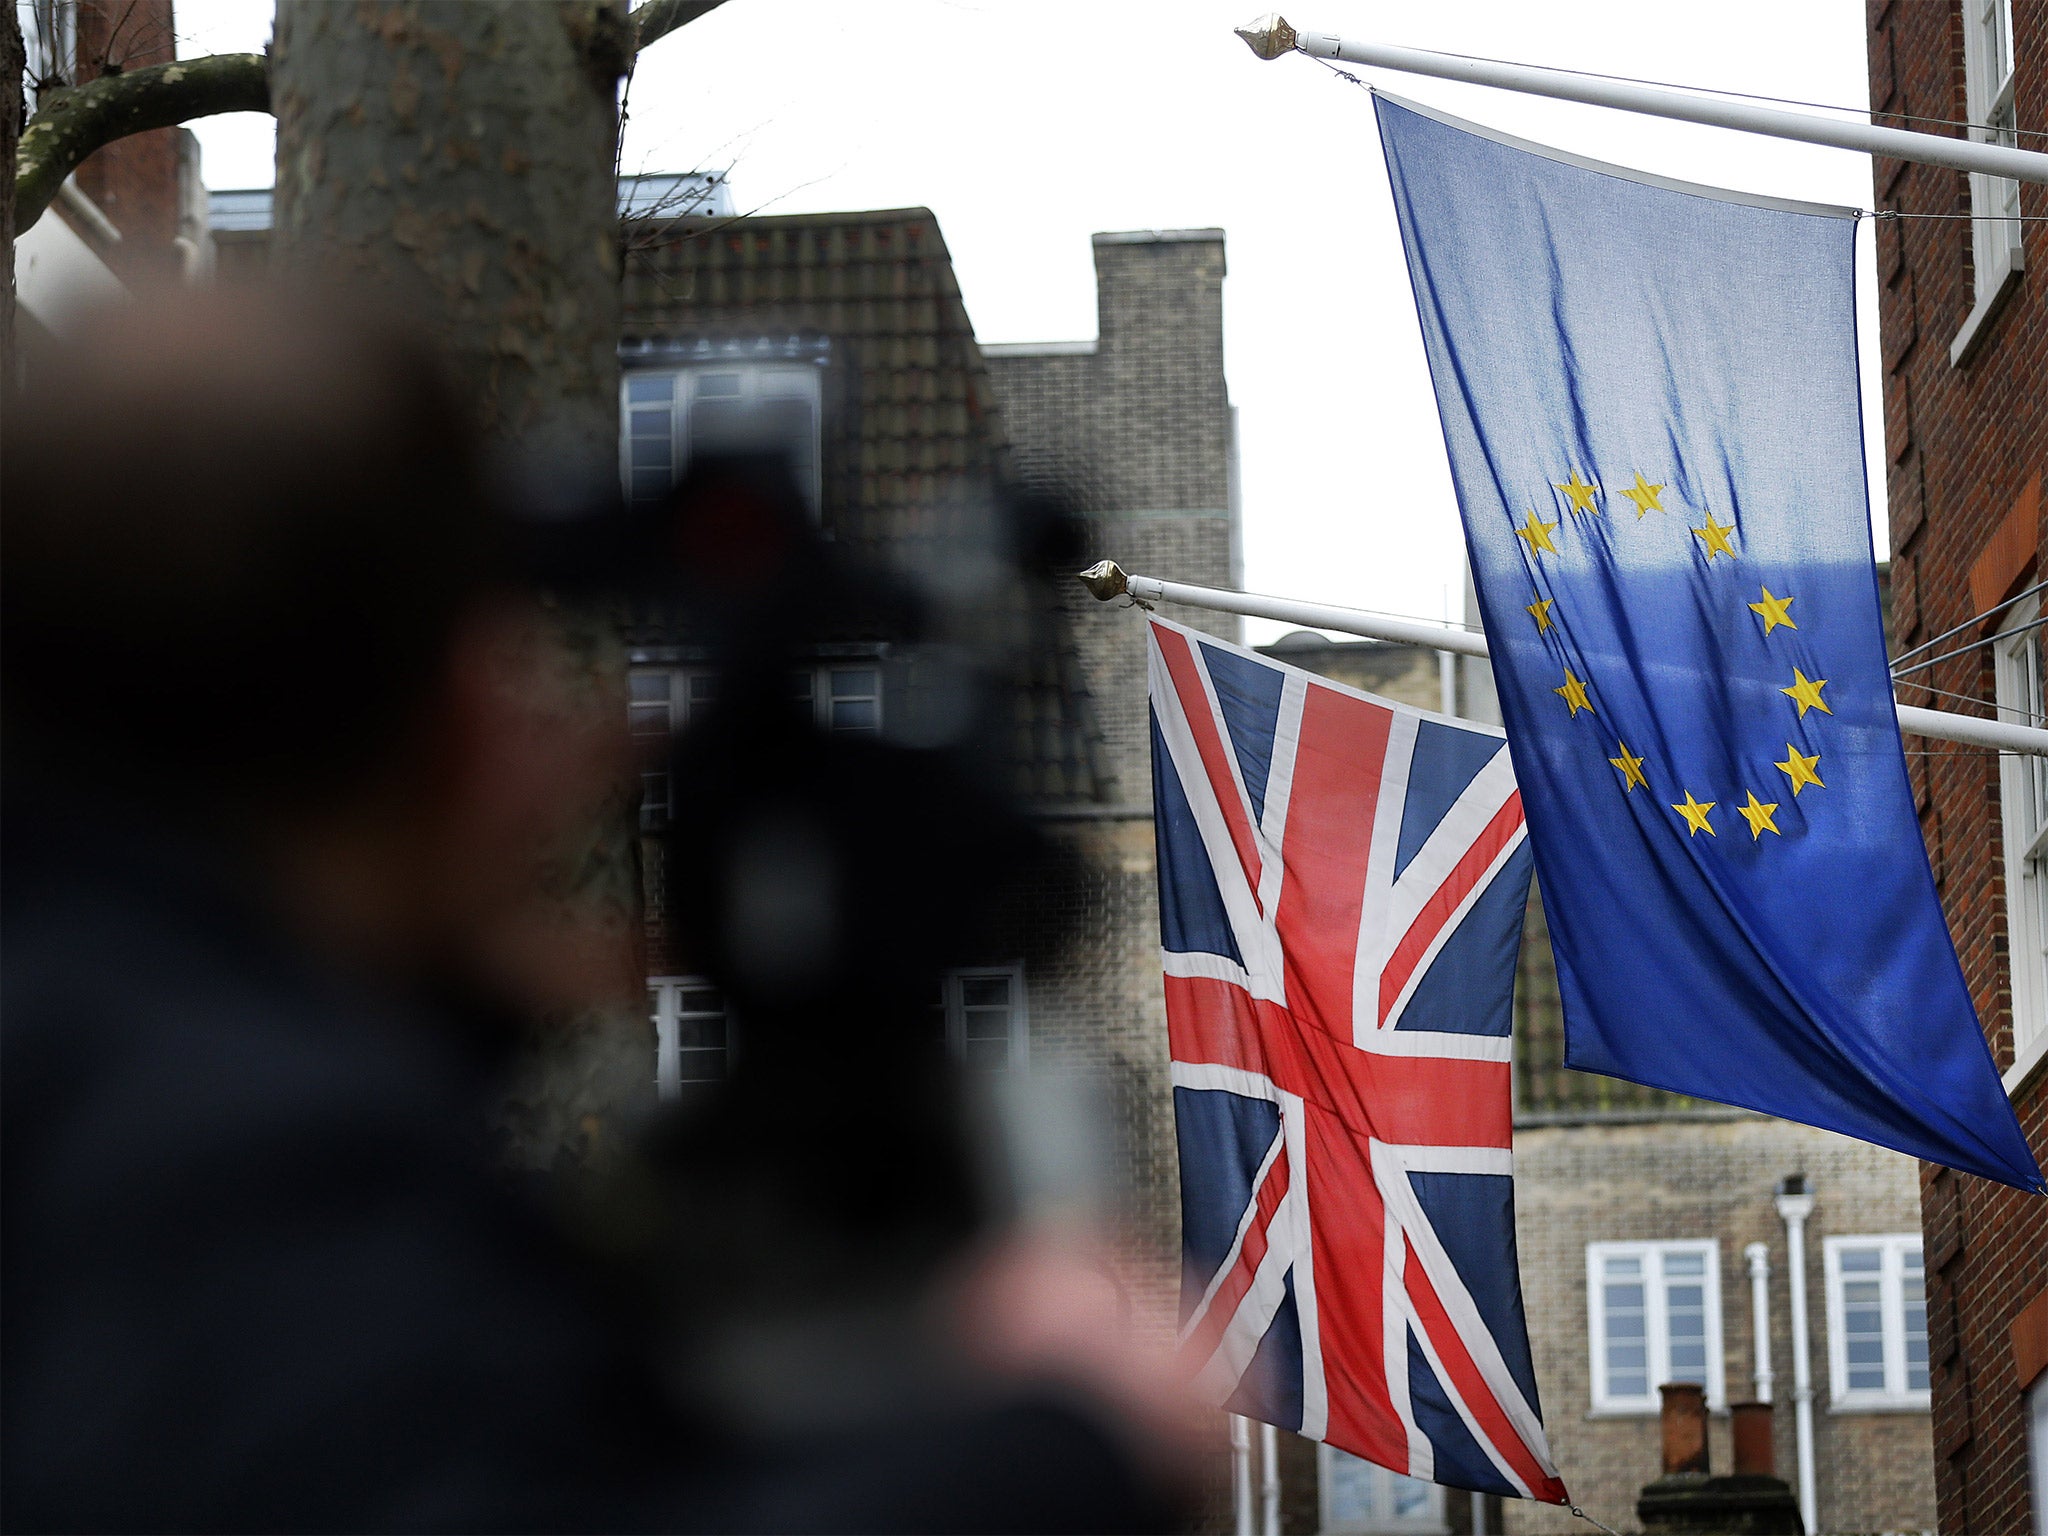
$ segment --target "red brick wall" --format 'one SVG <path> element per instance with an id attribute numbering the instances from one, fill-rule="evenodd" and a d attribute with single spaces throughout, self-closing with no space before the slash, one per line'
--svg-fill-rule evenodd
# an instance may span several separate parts
<path id="1" fill-rule="evenodd" d="M 2048 302 L 2048 226 L 2026 226 L 2031 265 L 1962 368 L 1950 363 L 1950 345 L 1972 308 L 1971 226 L 1966 219 L 1921 217 L 1878 223 L 1877 238 L 1896 630 L 1901 647 L 1916 646 L 2048 573 L 2036 482 L 2048 465 Z M 2024 1419 L 2011 1339 L 2013 1319 L 2048 1286 L 2048 1202 L 1969 1177 L 1924 1166 L 1922 1189 L 1929 1283 L 1936 1481 L 1941 1527 L 1952 1532 L 2031 1529 Z M 2001 1070 L 2012 1062 L 2012 1045 L 1997 760 L 1988 752 L 1908 737 L 1909 764 L 1933 867 L 1969 985 Z M 1965 116 L 1962 15 L 1955 0 L 1874 0 L 1868 11 L 1872 98 L 1878 110 L 1951 120 Z M 1875 164 L 1877 207 L 1913 214 L 1969 214 L 1968 179 L 1952 171 L 1879 159 Z M 2013 0 L 2018 119 L 2022 126 L 2048 123 L 2048 0 Z M 1985 701 L 1993 697 L 1992 656 L 1980 647 L 1920 675 L 1935 688 Z M 2036 1154 L 2048 1155 L 2048 1085 L 2039 1074 L 2017 1097 L 2021 1118 Z M 2048 187 L 2023 188 L 2023 214 L 2048 215 Z M 1902 701 L 1970 709 L 1952 697 L 1907 689 Z"/>
<path id="2" fill-rule="evenodd" d="M 179 258 L 173 244 L 178 232 L 179 185 L 176 129 L 159 129 L 118 140 L 91 155 L 76 171 L 79 187 L 122 232 L 122 242 L 107 253 L 109 262 L 128 281 L 173 276 L 179 269 Z M 81 84 L 107 73 L 171 61 L 175 56 L 173 0 L 79 0 L 77 24 L 77 73 Z"/>

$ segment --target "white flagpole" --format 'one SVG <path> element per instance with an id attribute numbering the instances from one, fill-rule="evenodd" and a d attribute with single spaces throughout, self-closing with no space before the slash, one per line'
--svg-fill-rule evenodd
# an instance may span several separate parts
<path id="1" fill-rule="evenodd" d="M 1484 635 L 1423 622 L 1388 618 L 1349 608 L 1191 585 L 1123 572 L 1113 561 L 1102 561 L 1079 576 L 1092 594 L 1102 601 L 1125 595 L 1148 604 L 1161 601 L 1343 633 L 1484 658 L 1490 654 Z M 1939 710 L 1895 704 L 1902 733 L 2026 754 L 2048 756 L 2048 729 L 2006 723 Z"/>
<path id="2" fill-rule="evenodd" d="M 1290 51 L 1337 60 L 1834 147 L 1998 177 L 2048 184 L 2048 154 L 2013 147 L 1793 112 L 1749 102 L 1702 96 L 1609 80 L 1564 70 L 1477 59 L 1295 30 L 1276 13 L 1236 32 L 1259 57 L 1270 60 Z"/>

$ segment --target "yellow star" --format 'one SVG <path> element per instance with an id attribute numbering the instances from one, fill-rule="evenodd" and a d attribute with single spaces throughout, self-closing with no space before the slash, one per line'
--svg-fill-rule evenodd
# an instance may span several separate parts
<path id="1" fill-rule="evenodd" d="M 1788 758 L 1774 764 L 1789 776 L 1795 800 L 1805 785 L 1826 787 L 1815 770 L 1821 754 L 1803 755 L 1788 741 Z"/>
<path id="2" fill-rule="evenodd" d="M 1795 667 L 1795 684 L 1789 687 L 1781 688 L 1780 692 L 1794 699 L 1798 706 L 1799 717 L 1803 717 L 1810 708 L 1819 708 L 1822 712 L 1832 714 L 1831 708 L 1822 699 L 1820 690 L 1828 685 L 1826 679 L 1808 680 L 1801 670 Z"/>
<path id="3" fill-rule="evenodd" d="M 1534 557 L 1539 551 L 1558 552 L 1548 535 L 1559 526 L 1556 522 L 1542 523 L 1532 509 L 1529 513 L 1526 526 L 1516 530 L 1516 535 L 1526 541 Z"/>
<path id="4" fill-rule="evenodd" d="M 1704 541 L 1709 562 L 1718 554 L 1725 554 L 1732 558 L 1734 551 L 1727 538 L 1728 534 L 1736 530 L 1734 525 L 1718 525 L 1710 511 L 1704 527 L 1690 530 Z"/>
<path id="5" fill-rule="evenodd" d="M 1589 483 L 1582 480 L 1577 470 L 1573 468 L 1569 481 L 1565 483 L 1554 483 L 1554 488 L 1562 492 L 1568 497 L 1573 513 L 1599 512 L 1593 500 L 1600 488 L 1596 483 Z"/>
<path id="6" fill-rule="evenodd" d="M 1651 510 L 1663 510 L 1658 496 L 1665 487 L 1665 483 L 1649 484 L 1637 470 L 1633 487 L 1623 489 L 1620 494 L 1632 501 L 1637 507 L 1639 520 Z"/>
<path id="7" fill-rule="evenodd" d="M 1790 619 L 1787 610 L 1794 597 L 1774 597 L 1765 585 L 1762 589 L 1763 601 L 1746 605 L 1763 619 L 1765 636 L 1780 625 L 1797 630 L 1797 624 Z"/>
<path id="8" fill-rule="evenodd" d="M 1769 830 L 1775 835 L 1782 835 L 1772 819 L 1779 804 L 1759 802 L 1753 791 L 1748 791 L 1748 805 L 1737 807 L 1737 812 L 1749 823 L 1754 841 L 1760 838 L 1762 831 Z"/>
<path id="9" fill-rule="evenodd" d="M 1691 793 L 1687 791 L 1685 803 L 1673 804 L 1670 808 L 1682 815 L 1688 824 L 1690 837 L 1703 830 L 1710 835 L 1717 835 L 1709 822 L 1708 814 L 1718 802 L 1697 803 Z"/>
<path id="10" fill-rule="evenodd" d="M 1525 610 L 1531 614 L 1540 633 L 1547 631 L 1553 622 L 1549 616 L 1549 610 L 1553 605 L 1554 600 L 1539 598 L 1537 602 L 1525 606 Z"/>
<path id="11" fill-rule="evenodd" d="M 1631 754 L 1624 742 L 1617 741 L 1620 756 L 1607 760 L 1624 774 L 1624 791 L 1629 794 L 1636 785 L 1642 785 L 1647 788 L 1646 780 L 1641 770 L 1642 757 Z"/>
<path id="12" fill-rule="evenodd" d="M 1584 683 L 1580 680 L 1568 669 L 1564 685 L 1551 690 L 1566 700 L 1571 717 L 1575 717 L 1582 708 L 1593 713 L 1593 707 L 1589 701 Z"/>

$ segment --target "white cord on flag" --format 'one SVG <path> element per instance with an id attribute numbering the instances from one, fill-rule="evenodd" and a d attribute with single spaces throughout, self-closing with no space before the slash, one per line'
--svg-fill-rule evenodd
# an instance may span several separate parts
<path id="1" fill-rule="evenodd" d="M 1620 1536 L 1619 1532 L 1585 1511 L 1579 1506 L 1573 1504 L 1568 1506 L 1570 1514 L 1591 1523 L 1610 1536 Z"/>

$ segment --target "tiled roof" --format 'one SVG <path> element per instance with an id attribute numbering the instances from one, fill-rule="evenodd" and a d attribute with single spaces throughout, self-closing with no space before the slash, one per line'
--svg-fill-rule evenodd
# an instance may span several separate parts
<path id="1" fill-rule="evenodd" d="M 928 209 L 821 215 L 633 221 L 626 225 L 624 341 L 702 338 L 715 341 L 808 336 L 827 337 L 835 353 L 826 373 L 823 470 L 826 523 L 850 543 L 884 542 L 943 533 L 947 507 L 957 498 L 993 484 L 1008 458 L 988 377 L 936 219 Z"/>
<path id="2" fill-rule="evenodd" d="M 641 345 L 786 343 L 790 338 L 824 341 L 820 477 L 823 522 L 842 545 L 880 557 L 937 557 L 990 506 L 1011 471 L 998 405 L 936 217 L 926 208 L 848 213 L 627 221 L 625 233 L 623 344 L 628 358 Z M 1051 598 L 1020 627 L 1034 638 L 1014 687 L 1011 712 L 1018 791 L 1032 800 L 1087 801 L 1102 797 L 1098 746 L 1071 630 Z"/>

